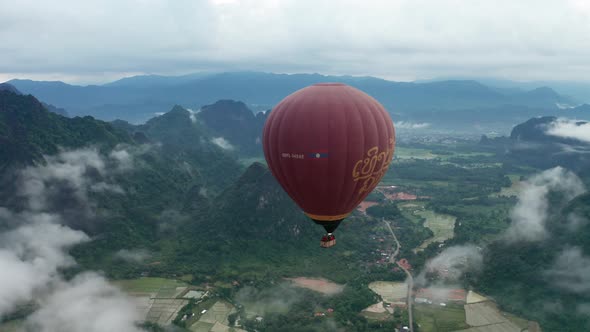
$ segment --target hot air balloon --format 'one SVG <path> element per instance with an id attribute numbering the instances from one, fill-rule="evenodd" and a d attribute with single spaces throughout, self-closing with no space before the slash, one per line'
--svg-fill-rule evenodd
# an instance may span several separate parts
<path id="1" fill-rule="evenodd" d="M 282 187 L 311 220 L 325 228 L 326 233 L 319 244 L 323 247 L 330 247 L 337 243 L 333 233 L 339 225 L 377 185 L 387 170 L 393 157 L 395 145 L 395 130 L 390 116 L 379 102 L 358 89 L 339 83 L 320 83 L 299 90 L 286 97 L 271 111 L 263 130 L 263 146 L 265 158 L 272 173 Z"/>

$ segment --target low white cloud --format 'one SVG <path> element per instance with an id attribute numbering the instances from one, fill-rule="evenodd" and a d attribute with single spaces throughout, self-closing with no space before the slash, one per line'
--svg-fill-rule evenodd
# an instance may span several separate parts
<path id="1" fill-rule="evenodd" d="M 590 122 L 574 120 L 564 118 L 560 118 L 547 126 L 546 133 L 553 136 L 561 137 L 565 138 L 574 139 L 581 141 L 590 143 Z"/>
<path id="2" fill-rule="evenodd" d="M 445 249 L 438 255 L 427 262 L 423 270 L 416 279 L 416 283 L 424 285 L 428 283 L 426 279 L 428 274 L 433 274 L 437 275 L 444 280 L 444 283 L 453 283 L 458 281 L 466 272 L 477 273 L 481 271 L 483 260 L 481 249 L 471 245 L 465 245 L 463 246 L 453 246 Z"/>
<path id="3" fill-rule="evenodd" d="M 536 241 L 544 239 L 548 236 L 545 224 L 548 217 L 548 210 L 549 206 L 548 195 L 551 191 L 557 191 L 564 195 L 565 202 L 570 200 L 586 191 L 583 183 L 575 174 L 560 167 L 547 170 L 532 177 L 523 183 L 518 197 L 518 201 L 511 213 L 512 222 L 504 235 L 504 239 L 509 242 L 526 241 Z"/>
<path id="4" fill-rule="evenodd" d="M 400 121 L 395 123 L 395 128 L 398 129 L 425 129 L 430 127 L 432 125 L 429 123 L 416 123 L 410 122 Z"/>
<path id="5" fill-rule="evenodd" d="M 212 138 L 211 141 L 214 144 L 225 150 L 234 150 L 235 148 L 231 143 L 224 138 L 222 137 L 218 137 L 216 138 Z"/>
<path id="6" fill-rule="evenodd" d="M 197 117 L 196 117 L 201 111 L 201 109 L 196 110 L 196 111 L 189 108 L 186 108 L 186 109 L 189 113 L 189 117 L 192 123 L 196 123 L 197 121 Z"/>
<path id="7" fill-rule="evenodd" d="M 135 324 L 142 319 L 136 308 L 136 303 L 117 288 L 110 284 L 101 276 L 94 273 L 82 273 L 69 282 L 60 281 L 49 295 L 40 301 L 40 309 L 28 318 L 26 324 L 29 329 L 41 332 L 52 332 L 56 331 L 67 332 L 100 332 L 115 331 L 136 332 L 143 331 Z"/>
<path id="8" fill-rule="evenodd" d="M 118 185 L 107 182 L 112 172 L 112 165 L 113 159 L 119 166 L 122 162 L 131 163 L 131 158 L 125 150 L 112 151 L 111 156 L 112 160 L 101 155 L 96 148 L 86 148 L 69 151 L 62 151 L 54 156 L 46 156 L 44 164 L 29 166 L 22 170 L 18 174 L 20 185 L 16 194 L 26 199 L 28 209 L 34 211 L 50 211 L 58 205 L 63 205 L 66 200 L 70 201 L 70 205 L 76 205 L 87 213 L 91 213 L 91 208 L 88 196 L 89 192 L 102 192 L 109 191 L 115 193 L 122 193 L 123 191 Z"/>
<path id="9" fill-rule="evenodd" d="M 149 251 L 142 249 L 122 249 L 117 252 L 116 252 L 114 256 L 119 259 L 130 262 L 135 263 L 142 263 L 151 257 L 151 255 Z"/>
<path id="10" fill-rule="evenodd" d="M 121 170 L 128 170 L 132 168 L 133 166 L 133 159 L 134 161 L 132 154 L 130 153 L 125 149 L 119 146 L 109 154 L 109 157 L 117 162 L 120 169 Z"/>
<path id="11" fill-rule="evenodd" d="M 34 292 L 49 286 L 58 279 L 58 269 L 73 265 L 75 261 L 63 251 L 74 245 L 89 240 L 85 234 L 57 224 L 49 223 L 58 221 L 56 216 L 39 216 L 29 215 L 14 216 L 21 218 L 20 222 L 31 222 L 18 228 L 0 235 L 0 287 L 0 317 L 14 310 L 16 306 L 32 300 Z"/>
<path id="12" fill-rule="evenodd" d="M 85 273 L 66 281 L 60 270 L 77 264 L 68 251 L 71 247 L 91 240 L 84 232 L 72 228 L 67 225 L 83 223 L 87 221 L 95 222 L 94 205 L 88 193 L 104 191 L 122 193 L 122 189 L 112 181 L 111 173 L 120 172 L 120 165 L 129 161 L 129 156 L 119 151 L 106 156 L 100 154 L 95 148 L 59 152 L 56 156 L 46 156 L 43 164 L 26 167 L 16 173 L 17 194 L 24 201 L 23 210 L 16 212 L 6 207 L 0 206 L 0 311 L 0 318 L 14 311 L 21 304 L 35 303 L 35 312 L 24 320 L 26 331 L 52 332 L 57 331 L 70 332 L 87 331 L 96 332 L 119 331 L 140 331 L 135 322 L 142 320 L 133 301 L 97 274 Z M 71 215 L 70 210 L 84 212 Z"/>
<path id="13" fill-rule="evenodd" d="M 545 274 L 554 285 L 559 288 L 566 291 L 577 294 L 581 293 L 590 294 L 590 257 L 584 255 L 581 249 L 577 247 L 564 249 L 556 259 L 551 269 L 545 272 Z"/>

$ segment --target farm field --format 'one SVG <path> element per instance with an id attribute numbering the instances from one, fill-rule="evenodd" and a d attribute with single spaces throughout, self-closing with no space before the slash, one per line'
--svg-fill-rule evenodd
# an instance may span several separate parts
<path id="1" fill-rule="evenodd" d="M 454 229 L 455 225 L 456 217 L 450 215 L 440 214 L 430 210 L 424 210 L 415 212 L 416 214 L 425 219 L 424 226 L 432 230 L 434 234 L 433 237 L 428 239 L 421 244 L 417 249 L 417 251 L 423 250 L 425 248 L 431 243 L 438 242 L 443 242 L 454 237 Z"/>
<path id="2" fill-rule="evenodd" d="M 384 306 L 383 300 L 382 302 L 377 303 L 368 307 L 361 311 L 361 314 L 366 318 L 372 320 L 386 320 L 391 319 L 391 313 L 392 315 L 394 309 L 392 308 L 387 308 L 390 310 L 387 310 Z"/>
<path id="3" fill-rule="evenodd" d="M 171 297 L 175 297 L 175 294 L 179 293 L 181 290 L 176 288 L 186 288 L 187 284 L 183 282 L 172 279 L 147 277 L 143 277 L 141 278 L 135 279 L 117 280 L 112 282 L 123 290 L 128 293 L 132 293 L 153 294 L 153 297 L 163 297 L 167 298 Z"/>
<path id="4" fill-rule="evenodd" d="M 407 295 L 408 287 L 407 283 L 401 282 L 377 281 L 371 282 L 368 286 L 372 291 L 376 293 L 382 297 L 384 301 L 395 303 L 396 302 L 401 302 L 405 303 Z"/>
<path id="5" fill-rule="evenodd" d="M 344 285 L 337 284 L 326 279 L 320 278 L 315 278 L 298 277 L 294 278 L 283 278 L 286 280 L 291 281 L 294 285 L 298 287 L 305 288 L 328 295 L 334 295 L 340 293 L 344 289 Z"/>
<path id="6" fill-rule="evenodd" d="M 415 252 L 421 251 L 431 243 L 438 242 L 442 242 L 447 240 L 453 238 L 456 218 L 455 216 L 437 213 L 431 210 L 425 210 L 423 204 L 411 202 L 413 203 L 405 203 L 399 205 L 404 215 L 409 219 L 417 223 L 424 219 L 424 226 L 432 230 L 434 236 L 424 241 L 419 247 L 415 249 Z"/>
<path id="7" fill-rule="evenodd" d="M 23 327 L 23 321 L 17 320 L 13 321 L 12 321 L 4 323 L 0 323 L 0 331 L 5 332 L 21 332 Z"/>
<path id="8" fill-rule="evenodd" d="M 187 290 L 187 284 L 183 282 L 171 279 L 146 277 L 135 279 L 113 281 L 113 283 L 121 288 L 130 295 L 136 298 L 137 303 L 137 307 L 144 316 L 147 321 L 165 325 L 170 323 L 176 316 L 181 308 L 189 302 L 185 299 L 176 298 Z"/>
<path id="9" fill-rule="evenodd" d="M 466 303 L 469 304 L 487 301 L 489 299 L 482 295 L 472 291 L 468 291 L 466 299 Z"/>
<path id="10" fill-rule="evenodd" d="M 222 300 L 217 300 L 205 313 L 201 314 L 198 320 L 190 326 L 190 331 L 201 332 L 210 332 L 233 331 L 241 331 L 243 330 L 228 327 L 229 323 L 228 316 L 235 311 L 234 305 Z M 200 312 L 196 313 L 200 315 Z"/>
<path id="11" fill-rule="evenodd" d="M 515 174 L 511 174 L 506 176 L 511 180 L 511 186 L 502 188 L 500 192 L 492 194 L 489 196 L 496 197 L 516 197 L 520 191 L 522 186 L 522 182 L 520 180 L 520 175 Z"/>
<path id="12" fill-rule="evenodd" d="M 394 158 L 403 159 L 433 159 L 438 158 L 442 160 L 446 160 L 450 158 L 462 157 L 466 158 L 470 157 L 485 156 L 493 156 L 493 154 L 486 152 L 458 152 L 448 151 L 437 153 L 429 149 L 416 148 L 406 147 L 401 147 L 397 146 L 394 153 Z"/>
<path id="13" fill-rule="evenodd" d="M 466 305 L 465 304 L 466 323 L 473 327 L 472 328 L 464 330 L 470 332 L 486 332 L 490 331 L 509 332 L 519 332 L 522 328 L 526 327 L 525 321 L 521 319 L 516 319 L 512 316 L 510 320 L 507 314 L 500 312 L 494 303 L 490 301 L 485 301 Z"/>
<path id="14" fill-rule="evenodd" d="M 469 327 L 465 322 L 465 311 L 461 306 L 453 305 L 449 305 L 445 307 L 435 306 L 437 305 L 416 304 L 414 310 L 415 318 L 420 327 L 420 331 L 427 332 L 449 332 L 464 329 Z"/>

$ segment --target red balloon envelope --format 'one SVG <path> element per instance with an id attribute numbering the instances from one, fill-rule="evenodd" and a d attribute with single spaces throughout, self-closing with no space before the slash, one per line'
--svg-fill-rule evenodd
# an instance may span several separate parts
<path id="1" fill-rule="evenodd" d="M 395 141 L 395 132 L 391 118 L 380 103 L 373 98 L 358 89 L 340 83 L 322 83 L 310 86 L 297 91 L 283 99 L 271 112 L 264 126 L 263 139 L 264 154 L 271 172 L 289 195 L 312 220 L 324 226 L 330 234 L 337 226 L 341 220 L 351 213 L 376 186 L 387 170 L 394 153 Z"/>

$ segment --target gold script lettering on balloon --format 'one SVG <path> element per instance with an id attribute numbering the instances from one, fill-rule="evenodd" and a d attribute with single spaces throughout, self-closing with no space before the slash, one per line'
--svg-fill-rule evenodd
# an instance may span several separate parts
<path id="1" fill-rule="evenodd" d="M 364 157 L 357 161 L 353 169 L 352 176 L 355 182 L 360 181 L 363 183 L 358 193 L 359 195 L 365 192 L 369 192 L 374 189 L 374 188 L 386 172 L 390 164 L 394 151 L 394 143 L 393 139 L 390 139 L 388 148 L 385 150 L 380 152 L 377 146 L 368 149 Z"/>

